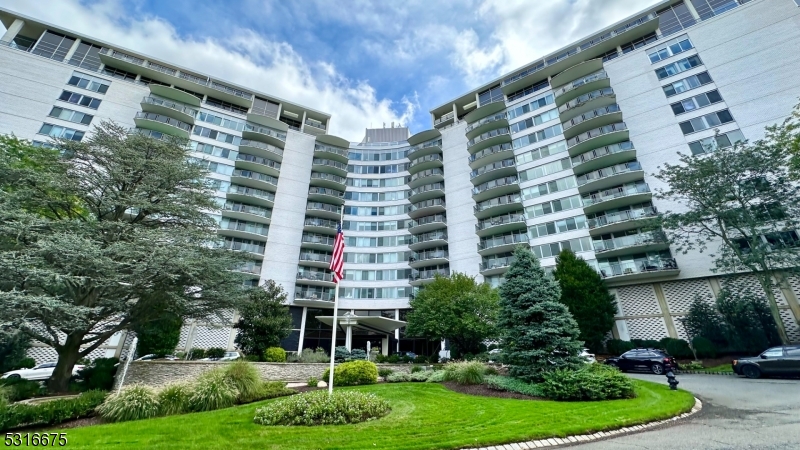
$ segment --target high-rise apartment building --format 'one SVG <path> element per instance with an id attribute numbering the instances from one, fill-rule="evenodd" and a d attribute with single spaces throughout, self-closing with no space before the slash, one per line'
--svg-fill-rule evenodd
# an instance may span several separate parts
<path id="1" fill-rule="evenodd" d="M 795 0 L 667 0 L 431 110 L 432 128 L 412 135 L 403 126 L 368 129 L 362 142 L 352 143 L 326 133 L 331 115 L 1 9 L 0 18 L 7 30 L 0 43 L 0 131 L 45 144 L 52 135 L 80 140 L 98 120 L 110 119 L 156 137 L 171 134 L 191 139 L 191 156 L 207 163 L 219 201 L 220 233 L 231 248 L 248 253 L 253 261 L 241 269 L 251 275 L 249 284 L 273 278 L 286 289 L 296 328 L 283 345 L 288 350 L 329 346 L 334 283 L 327 269 L 338 219 L 343 212 L 346 241 L 345 277 L 340 286 L 341 308 L 349 314 L 337 340 L 358 349 L 368 342 L 386 352 L 402 350 L 430 353 L 440 345 L 405 337 L 402 327 L 410 296 L 437 273 L 463 272 L 498 285 L 517 244 L 529 245 L 545 267 L 553 267 L 557 252 L 568 247 L 593 265 L 616 294 L 620 309 L 613 335 L 622 338 L 686 337 L 679 320 L 696 294 L 709 299 L 725 282 L 758 287 L 752 276 L 725 277 L 712 272 L 708 254 L 675 252 L 660 231 L 640 231 L 640 219 L 682 207 L 653 198 L 659 183 L 652 175 L 662 163 L 678 161 L 678 152 L 700 154 L 709 147 L 762 138 L 765 126 L 785 119 L 800 96 L 800 10 Z M 185 326 L 180 347 L 232 347 L 234 335 L 228 323 L 197 323 Z M 793 278 L 777 295 L 790 337 L 800 341 L 800 278 Z M 119 345 L 110 341 L 103 351 L 111 354 Z M 49 350 L 41 347 L 34 355 L 45 359 Z"/>

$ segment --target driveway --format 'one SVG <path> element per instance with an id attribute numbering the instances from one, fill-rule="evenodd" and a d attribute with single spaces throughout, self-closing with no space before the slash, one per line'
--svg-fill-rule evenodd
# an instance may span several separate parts
<path id="1" fill-rule="evenodd" d="M 673 450 L 716 450 L 729 449 L 800 450 L 800 379 L 761 379 L 753 380 L 731 376 L 703 375 L 679 375 L 680 387 L 693 393 L 703 401 L 703 409 L 693 416 L 666 426 L 617 438 L 570 447 L 585 450 L 617 450 L 634 449 Z M 666 384 L 666 377 L 632 373 L 632 377 Z"/>

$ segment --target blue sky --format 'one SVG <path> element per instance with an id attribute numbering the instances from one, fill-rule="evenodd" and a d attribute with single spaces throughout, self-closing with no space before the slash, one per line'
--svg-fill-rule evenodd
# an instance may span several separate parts
<path id="1" fill-rule="evenodd" d="M 63 0 L 53 1 L 3 0 L 6 8 L 117 44 L 332 114 L 331 133 L 360 142 L 364 128 L 392 122 L 407 124 L 414 133 L 431 127 L 429 110 L 484 83 L 653 4 L 657 0 L 550 0 L 538 2 L 505 0 L 424 1 L 386 2 L 354 1 L 172 0 L 99 0 L 95 1 Z"/>

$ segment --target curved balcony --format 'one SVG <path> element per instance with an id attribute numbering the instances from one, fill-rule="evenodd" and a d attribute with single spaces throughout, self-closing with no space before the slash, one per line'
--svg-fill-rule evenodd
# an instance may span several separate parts
<path id="1" fill-rule="evenodd" d="M 645 178 L 640 162 L 633 161 L 593 171 L 576 177 L 579 192 L 583 194 L 594 191 L 607 189 L 616 185 L 622 185 Z"/>
<path id="2" fill-rule="evenodd" d="M 511 158 L 506 160 L 498 161 L 481 167 L 471 172 L 470 175 L 471 182 L 475 185 L 479 185 L 490 180 L 517 174 L 515 159 Z"/>
<path id="3" fill-rule="evenodd" d="M 279 175 L 281 166 L 279 162 L 269 159 L 244 153 L 238 153 L 235 163 L 235 167 L 238 169 L 255 171 L 276 177 Z"/>
<path id="4" fill-rule="evenodd" d="M 596 58 L 587 61 L 583 61 L 572 66 L 553 76 L 551 80 L 551 85 L 560 88 L 573 83 L 578 80 L 589 76 L 603 69 L 603 63 L 602 58 Z"/>
<path id="5" fill-rule="evenodd" d="M 478 107 L 463 117 L 464 121 L 470 124 L 472 124 L 484 118 L 495 114 L 505 109 L 505 96 L 499 96 L 488 102 L 480 104 Z"/>
<path id="6" fill-rule="evenodd" d="M 449 251 L 445 248 L 438 248 L 429 250 L 413 253 L 409 260 L 409 266 L 412 268 L 418 268 L 428 266 L 444 264 L 449 262 Z"/>
<path id="7" fill-rule="evenodd" d="M 445 277 L 450 277 L 450 272 L 449 268 L 440 268 L 438 269 L 423 270 L 417 271 L 413 271 L 409 278 L 409 283 L 413 286 L 418 286 L 429 283 L 435 280 L 436 274 Z"/>
<path id="8" fill-rule="evenodd" d="M 306 209 L 307 214 L 314 216 L 336 220 L 341 217 L 342 210 L 341 206 L 326 204 L 328 203 L 314 202 L 308 202 Z"/>
<path id="9" fill-rule="evenodd" d="M 315 217 L 305 217 L 303 230 L 314 233 L 335 234 L 339 224 L 338 220 L 333 220 Z"/>
<path id="10" fill-rule="evenodd" d="M 283 150 L 277 147 L 262 142 L 244 139 L 240 143 L 239 148 L 240 152 L 248 153 L 263 158 L 273 160 L 278 162 L 282 162 L 283 154 Z"/>
<path id="11" fill-rule="evenodd" d="M 228 189 L 226 197 L 227 199 L 239 202 L 248 203 L 264 207 L 273 207 L 275 198 L 274 194 L 268 191 L 249 187 L 232 184 Z"/>
<path id="12" fill-rule="evenodd" d="M 443 182 L 427 184 L 411 190 L 411 194 L 408 199 L 411 203 L 415 203 L 426 200 L 441 197 L 445 195 L 445 187 Z"/>
<path id="13" fill-rule="evenodd" d="M 442 169 L 438 168 L 433 168 L 415 174 L 411 176 L 407 186 L 412 189 L 420 186 L 426 184 L 430 184 L 444 181 L 444 173 Z"/>
<path id="14" fill-rule="evenodd" d="M 139 128 L 157 131 L 162 133 L 187 139 L 189 138 L 192 126 L 187 123 L 174 118 L 159 114 L 148 112 L 137 112 L 134 118 L 135 125 Z"/>
<path id="15" fill-rule="evenodd" d="M 269 224 L 270 222 L 272 210 L 256 206 L 229 201 L 222 206 L 221 211 L 222 216 L 246 221 L 250 221 L 265 224 Z"/>
<path id="16" fill-rule="evenodd" d="M 415 159 L 432 154 L 441 153 L 442 151 L 441 147 L 442 143 L 441 138 L 435 140 L 416 145 L 412 147 L 408 150 L 407 157 L 410 159 Z"/>
<path id="17" fill-rule="evenodd" d="M 257 141 L 266 143 L 282 149 L 284 148 L 286 137 L 286 133 L 281 131 L 265 127 L 253 123 L 247 122 L 242 133 L 243 139 Z"/>
<path id="18" fill-rule="evenodd" d="M 166 98 L 171 99 L 184 104 L 195 107 L 201 107 L 201 99 L 193 95 L 170 86 L 166 86 L 155 84 L 149 84 L 148 87 L 151 93 Z"/>
<path id="19" fill-rule="evenodd" d="M 323 187 L 341 190 L 346 189 L 346 178 L 336 175 L 316 172 L 312 172 L 310 178 L 310 185 L 312 186 Z"/>
<path id="20" fill-rule="evenodd" d="M 248 170 L 234 170 L 231 176 L 231 182 L 248 187 L 274 192 L 277 190 L 278 179 L 272 176 Z"/>
<path id="21" fill-rule="evenodd" d="M 411 205 L 411 208 L 408 214 L 410 218 L 414 219 L 433 214 L 440 213 L 444 213 L 446 210 L 446 204 L 444 198 L 436 198 L 415 203 Z"/>
<path id="22" fill-rule="evenodd" d="M 592 218 L 588 220 L 589 233 L 593 236 L 623 231 L 636 228 L 640 226 L 639 220 L 656 217 L 658 213 L 655 207 L 649 207 L 619 211 Z"/>
<path id="23" fill-rule="evenodd" d="M 619 143 L 610 145 L 594 149 L 576 156 L 572 157 L 572 161 L 573 171 L 578 175 L 588 172 L 635 159 L 636 151 L 631 141 L 626 141 Z"/>
<path id="24" fill-rule="evenodd" d="M 669 242 L 665 234 L 660 231 L 652 231 L 638 234 L 606 239 L 597 239 L 593 240 L 593 245 L 596 256 L 605 258 L 639 253 L 653 252 L 669 249 Z"/>
<path id="25" fill-rule="evenodd" d="M 455 119 L 455 114 L 452 112 L 448 112 L 450 113 L 445 114 L 440 117 L 435 119 L 433 126 L 436 128 L 444 127 L 453 123 Z"/>
<path id="26" fill-rule="evenodd" d="M 577 79 L 554 90 L 555 100 L 556 106 L 561 106 L 565 103 L 573 99 L 589 92 L 605 88 L 610 87 L 610 79 L 607 73 L 603 69 Z"/>
<path id="27" fill-rule="evenodd" d="M 465 128 L 465 132 L 467 139 L 471 139 L 485 132 L 501 127 L 507 127 L 509 123 L 508 121 L 506 112 L 502 112 L 481 119 L 471 124 Z"/>
<path id="28" fill-rule="evenodd" d="M 499 144 L 485 149 L 471 155 L 468 159 L 470 168 L 476 169 L 484 165 L 512 157 L 514 156 L 512 143 L 506 143 L 504 144 Z"/>
<path id="29" fill-rule="evenodd" d="M 435 231 L 427 233 L 412 236 L 412 240 L 409 246 L 410 250 L 417 251 L 434 247 L 438 247 L 447 245 L 447 235 L 446 231 Z"/>
<path id="30" fill-rule="evenodd" d="M 410 222 L 408 226 L 409 232 L 413 234 L 424 233 L 437 229 L 446 228 L 447 221 L 445 214 L 436 214 L 434 215 L 421 217 Z"/>
<path id="31" fill-rule="evenodd" d="M 506 143 L 511 143 L 512 139 L 511 138 L 509 127 L 502 127 L 482 134 L 472 139 L 467 142 L 467 148 L 470 154 L 474 154 L 491 146 Z"/>
<path id="32" fill-rule="evenodd" d="M 577 156 L 590 150 L 590 149 L 602 147 L 629 140 L 629 133 L 626 125 L 623 121 L 591 130 L 567 140 L 568 152 L 570 156 Z"/>
<path id="33" fill-rule="evenodd" d="M 523 229 L 527 229 L 526 217 L 520 210 L 518 212 L 495 216 L 480 220 L 475 225 L 475 231 L 478 236 L 483 237 L 490 236 L 511 231 Z"/>
<path id="34" fill-rule="evenodd" d="M 600 266 L 599 271 L 602 278 L 606 280 L 609 286 L 613 286 L 625 283 L 638 282 L 657 279 L 675 277 L 681 272 L 675 260 L 671 258 L 659 258 L 661 259 L 639 262 L 630 261 L 619 263 L 606 263 Z"/>
<path id="35" fill-rule="evenodd" d="M 232 270 L 244 274 L 253 275 L 257 278 L 259 277 L 262 269 L 262 265 L 257 264 L 253 260 L 247 263 Z"/>
<path id="36" fill-rule="evenodd" d="M 322 235 L 307 233 L 303 233 L 301 241 L 301 248 L 316 249 L 318 250 L 331 251 L 335 240 L 335 238 L 331 236 Z"/>
<path id="37" fill-rule="evenodd" d="M 333 160 L 341 162 L 346 164 L 349 160 L 349 151 L 346 149 L 332 146 L 324 144 L 317 142 L 315 144 L 314 155 L 321 158 Z"/>
<path id="38" fill-rule="evenodd" d="M 347 177 L 347 164 L 332 160 L 316 158 L 312 159 L 312 169 L 320 173 L 326 173 L 336 175 L 343 177 Z"/>
<path id="39" fill-rule="evenodd" d="M 334 307 L 335 291 L 331 290 L 326 291 L 310 289 L 303 289 L 299 286 L 297 287 L 301 289 L 296 289 L 293 301 L 293 305 L 327 309 L 331 309 Z"/>
<path id="40" fill-rule="evenodd" d="M 479 270 L 482 275 L 487 276 L 499 275 L 505 273 L 510 265 L 516 260 L 512 253 L 508 253 L 503 256 L 491 258 L 484 258 L 482 262 L 479 265 Z"/>
<path id="41" fill-rule="evenodd" d="M 183 104 L 160 98 L 147 96 L 143 98 L 140 104 L 143 112 L 153 113 L 168 116 L 191 125 L 195 124 L 195 118 L 197 114 L 198 110 Z"/>
<path id="42" fill-rule="evenodd" d="M 310 187 L 308 193 L 308 199 L 311 200 L 325 202 L 331 202 L 338 205 L 343 205 L 345 202 L 345 193 L 341 191 L 327 188 L 314 187 Z"/>
<path id="43" fill-rule="evenodd" d="M 516 175 L 497 179 L 486 182 L 474 187 L 472 190 L 473 201 L 480 202 L 505 194 L 518 193 L 520 190 L 518 176 Z"/>
<path id="44" fill-rule="evenodd" d="M 652 194 L 647 184 L 632 186 L 621 186 L 582 197 L 584 212 L 588 214 L 616 208 L 627 205 L 648 201 L 652 199 Z"/>
<path id="45" fill-rule="evenodd" d="M 299 262 L 300 262 L 305 266 L 323 268 L 329 268 L 332 255 L 328 253 L 322 253 L 307 251 L 301 251 L 299 258 Z"/>
<path id="46" fill-rule="evenodd" d="M 443 168 L 442 156 L 439 154 L 433 154 L 417 158 L 411 161 L 408 170 L 410 174 L 413 174 L 422 171 L 434 168 Z"/>
<path id="47" fill-rule="evenodd" d="M 258 260 L 263 260 L 265 249 L 265 243 L 261 241 L 243 240 L 238 240 L 230 238 L 225 238 L 220 247 L 234 251 L 243 252 L 249 257 Z"/>
<path id="48" fill-rule="evenodd" d="M 236 237 L 246 239 L 263 239 L 268 236 L 269 228 L 267 225 L 244 221 L 230 221 L 226 223 L 221 223 L 217 233 L 224 236 Z"/>
<path id="49" fill-rule="evenodd" d="M 307 285 L 329 287 L 335 287 L 336 284 L 333 278 L 333 274 L 329 272 L 315 271 L 298 271 L 296 275 L 296 281 L 298 284 Z"/>
<path id="50" fill-rule="evenodd" d="M 511 252 L 519 245 L 529 245 L 529 237 L 526 231 L 525 233 L 515 233 L 503 235 L 494 235 L 494 236 L 482 239 L 477 245 L 478 253 L 484 256 L 501 253 Z"/>
<path id="51" fill-rule="evenodd" d="M 511 195 L 506 195 L 480 202 L 474 206 L 474 215 L 479 219 L 485 219 L 490 217 L 512 212 L 522 209 L 522 196 L 513 194 Z"/>
<path id="52" fill-rule="evenodd" d="M 611 105 L 616 103 L 616 96 L 612 88 L 604 88 L 589 92 L 571 100 L 558 108 L 560 117 L 563 122 L 574 117 L 598 108 Z"/>
<path id="53" fill-rule="evenodd" d="M 622 122 L 622 113 L 618 104 L 611 105 L 595 109 L 578 116 L 574 117 L 568 121 L 562 123 L 564 138 L 568 140 L 573 137 L 590 130 L 596 128 L 613 123 Z"/>

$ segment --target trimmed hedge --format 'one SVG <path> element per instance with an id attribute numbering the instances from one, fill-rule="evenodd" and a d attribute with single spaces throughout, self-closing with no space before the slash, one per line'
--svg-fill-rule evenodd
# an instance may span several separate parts
<path id="1" fill-rule="evenodd" d="M 333 382 L 334 386 L 353 386 L 358 385 L 373 384 L 377 383 L 378 372 L 377 367 L 374 363 L 367 361 L 352 361 L 342 363 L 336 366 L 334 372 L 334 378 Z M 330 369 L 326 369 L 322 377 L 325 381 L 329 380 Z"/>
<path id="2" fill-rule="evenodd" d="M 256 410 L 254 422 L 263 425 L 336 425 L 357 423 L 378 418 L 387 414 L 390 409 L 388 402 L 373 395 L 355 391 L 346 390 L 344 391 L 334 391 L 331 396 L 325 391 L 316 391 L 303 393 L 286 399 L 278 400 Z"/>
<path id="3" fill-rule="evenodd" d="M 94 416 L 96 407 L 102 404 L 106 396 L 106 392 L 96 391 L 87 391 L 75 398 L 54 400 L 37 404 L 17 404 L 0 406 L 0 433 L 5 431 L 25 426 L 32 426 L 39 425 L 46 426 L 58 424 L 69 420 Z"/>
<path id="4" fill-rule="evenodd" d="M 577 370 L 558 370 L 545 374 L 543 382 L 539 384 L 545 397 L 555 400 L 570 401 L 589 401 L 631 398 L 635 397 L 634 384 L 632 380 L 613 367 L 601 364 L 588 364 L 587 366 Z"/>

